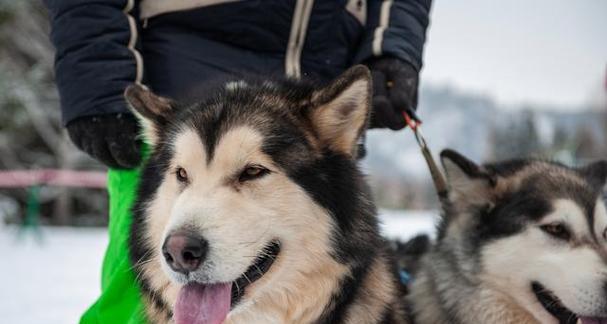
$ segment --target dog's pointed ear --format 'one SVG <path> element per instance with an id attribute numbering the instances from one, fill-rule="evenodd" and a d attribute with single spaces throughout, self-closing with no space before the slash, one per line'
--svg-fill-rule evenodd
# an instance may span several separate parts
<path id="1" fill-rule="evenodd" d="M 449 186 L 449 199 L 472 204 L 483 204 L 489 201 L 491 190 L 496 184 L 497 179 L 483 168 L 459 153 L 448 149 L 441 152 L 441 161 L 446 174 L 447 181 Z"/>
<path id="2" fill-rule="evenodd" d="M 581 174 L 588 180 L 591 185 L 599 190 L 603 190 L 605 188 L 607 181 L 607 161 L 602 160 L 593 163 L 581 169 L 580 170 Z"/>
<path id="3" fill-rule="evenodd" d="M 156 143 L 159 128 L 165 125 L 174 111 L 175 104 L 172 100 L 157 95 L 152 92 L 145 86 L 135 84 L 127 87 L 124 95 L 126 100 L 134 114 L 138 117 L 142 126 L 145 139 L 152 145 Z"/>
<path id="4" fill-rule="evenodd" d="M 313 93 L 311 100 L 312 107 L 310 111 L 309 116 L 313 126 L 316 130 L 319 138 L 323 144 L 333 151 L 351 156 L 356 156 L 357 142 L 367 126 L 369 117 L 372 92 L 371 74 L 367 67 L 358 65 L 349 69 L 326 87 Z"/>

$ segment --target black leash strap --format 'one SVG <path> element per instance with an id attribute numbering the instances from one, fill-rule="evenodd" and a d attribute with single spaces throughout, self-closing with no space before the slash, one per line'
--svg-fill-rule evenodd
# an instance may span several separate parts
<path id="1" fill-rule="evenodd" d="M 403 113 L 406 122 L 409 127 L 414 133 L 417 142 L 427 164 L 438 196 L 440 200 L 447 199 L 448 188 L 442 173 L 438 167 L 423 135 L 420 127 L 422 123 L 413 111 L 409 111 Z"/>

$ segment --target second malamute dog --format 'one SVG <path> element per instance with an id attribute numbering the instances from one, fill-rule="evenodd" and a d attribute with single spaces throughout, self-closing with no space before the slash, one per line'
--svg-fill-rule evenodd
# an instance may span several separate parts
<path id="1" fill-rule="evenodd" d="M 418 324 L 525 323 L 563 323 L 607 324 L 607 212 L 601 195 L 607 176 L 607 162 L 597 162 L 584 168 L 574 169 L 559 164 L 530 160 L 513 161 L 479 166 L 453 151 L 444 151 L 441 155 L 450 187 L 435 245 L 422 258 L 414 277 L 408 300 L 413 321 Z"/>
<path id="2" fill-rule="evenodd" d="M 371 91 L 369 70 L 359 65 L 351 69 L 326 87 L 318 88 L 295 82 L 241 82 L 231 83 L 207 99 L 194 104 L 182 104 L 156 95 L 141 86 L 127 88 L 126 98 L 142 122 L 151 151 L 144 167 L 134 215 L 130 243 L 131 254 L 147 305 L 149 320 L 159 323 L 174 322 L 181 324 L 206 323 L 404 323 L 400 285 L 389 258 L 385 243 L 379 234 L 375 208 L 356 162 L 356 144 L 367 124 Z"/>

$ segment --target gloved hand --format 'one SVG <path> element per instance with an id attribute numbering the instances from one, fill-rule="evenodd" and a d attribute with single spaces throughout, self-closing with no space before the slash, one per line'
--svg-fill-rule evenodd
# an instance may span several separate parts
<path id="1" fill-rule="evenodd" d="M 137 138 L 139 130 L 139 126 L 134 116 L 126 114 L 108 114 L 110 115 L 89 116 L 76 119 L 67 124 L 67 131 L 73 143 L 81 150 L 102 163 L 111 168 L 134 168 L 141 162 L 141 143 Z"/>
<path id="2" fill-rule="evenodd" d="M 412 65 L 399 59 L 392 57 L 381 57 L 371 60 L 367 64 L 372 73 L 374 94 L 373 94 L 371 119 L 370 128 L 389 128 L 393 130 L 403 129 L 406 125 L 402 112 L 405 111 L 415 111 L 417 107 L 418 91 L 418 73 Z"/>

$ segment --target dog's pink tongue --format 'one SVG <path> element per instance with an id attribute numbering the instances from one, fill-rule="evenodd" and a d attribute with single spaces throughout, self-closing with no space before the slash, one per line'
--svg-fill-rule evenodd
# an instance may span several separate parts
<path id="1" fill-rule="evenodd" d="M 231 303 L 231 283 L 225 284 L 204 285 L 196 283 L 191 283 L 182 287 L 178 295 L 174 310 L 174 317 L 176 324 L 221 324 L 225 319 L 230 309 Z"/>
<path id="2" fill-rule="evenodd" d="M 585 317 L 581 317 L 579 318 L 582 324 L 607 324 L 607 318 L 603 318 Z"/>

